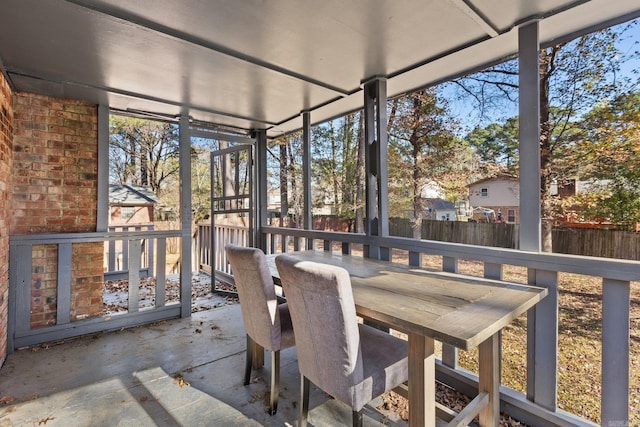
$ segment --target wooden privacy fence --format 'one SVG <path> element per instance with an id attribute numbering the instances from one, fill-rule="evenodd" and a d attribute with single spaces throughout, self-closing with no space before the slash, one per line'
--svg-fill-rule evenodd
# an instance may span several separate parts
<path id="1" fill-rule="evenodd" d="M 615 230 L 570 228 L 555 228 L 553 231 L 553 251 L 559 253 L 575 254 L 610 258 L 634 260 L 640 260 L 640 232 Z"/>
<path id="2" fill-rule="evenodd" d="M 555 227 L 552 232 L 553 246 L 553 252 L 568 254 L 632 260 L 640 260 L 640 232 L 615 230 Z M 494 223 L 475 223 L 455 221 L 445 221 L 423 220 L 421 234 L 422 239 L 474 245 L 518 249 L 519 224 Z M 389 226 L 391 236 L 404 237 L 412 237 L 411 220 L 402 218 L 391 218 Z"/>
<path id="3" fill-rule="evenodd" d="M 518 249 L 518 235 L 519 225 L 513 224 L 474 223 L 470 222 L 451 221 L 422 220 L 421 238 L 425 240 L 434 240 L 446 242 L 470 244 L 482 246 L 488 246 Z M 389 221 L 390 236 L 407 237 L 413 237 L 413 232 L 411 225 L 411 220 L 403 218 L 391 218 Z"/>

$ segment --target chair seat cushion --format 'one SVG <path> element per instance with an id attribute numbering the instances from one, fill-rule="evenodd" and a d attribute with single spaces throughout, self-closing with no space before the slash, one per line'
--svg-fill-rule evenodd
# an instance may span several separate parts
<path id="1" fill-rule="evenodd" d="M 400 385 L 408 379 L 408 349 L 406 341 L 374 328 L 363 324 L 359 324 L 360 342 L 362 353 L 363 372 L 364 376 L 362 382 L 356 385 L 357 391 L 354 395 L 353 409 L 359 411 L 367 403 L 383 393 Z"/>

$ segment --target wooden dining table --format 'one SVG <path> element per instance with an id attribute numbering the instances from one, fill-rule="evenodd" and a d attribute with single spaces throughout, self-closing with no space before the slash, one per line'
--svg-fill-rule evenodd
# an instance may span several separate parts
<path id="1" fill-rule="evenodd" d="M 417 267 L 324 251 L 304 251 L 289 253 L 303 260 L 340 266 L 346 269 L 350 275 L 357 314 L 365 319 L 407 334 L 409 379 L 408 384 L 409 426 L 436 426 L 434 340 L 450 344 L 464 351 L 479 347 L 479 388 L 477 397 L 454 418 L 451 425 L 466 424 L 479 414 L 480 426 L 497 426 L 499 422 L 499 368 L 500 364 L 499 333 L 504 327 L 531 308 L 547 295 L 547 289 L 543 288 L 458 274 L 429 271 Z M 275 282 L 280 282 L 275 262 L 276 255 L 269 255 L 267 259 Z"/>

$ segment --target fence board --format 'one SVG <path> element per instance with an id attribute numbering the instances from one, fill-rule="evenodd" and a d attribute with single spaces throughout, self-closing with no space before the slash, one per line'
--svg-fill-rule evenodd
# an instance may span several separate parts
<path id="1" fill-rule="evenodd" d="M 615 230 L 576 228 L 558 228 L 553 229 L 553 252 L 558 253 L 633 260 L 640 260 L 640 232 Z M 491 223 L 474 223 L 455 221 L 445 221 L 423 220 L 421 233 L 422 239 L 465 244 L 518 249 L 518 240 L 519 224 Z M 390 235 L 401 237 L 412 237 L 413 233 L 410 220 L 402 218 L 390 218 Z"/>

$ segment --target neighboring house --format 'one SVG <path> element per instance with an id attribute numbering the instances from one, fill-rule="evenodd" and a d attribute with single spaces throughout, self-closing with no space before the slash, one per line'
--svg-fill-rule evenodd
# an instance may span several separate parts
<path id="1" fill-rule="evenodd" d="M 129 185 L 119 185 L 111 184 L 109 187 L 109 226 L 124 225 L 148 224 L 153 222 L 154 218 L 154 209 L 158 201 L 156 194 L 148 187 Z"/>
<path id="2" fill-rule="evenodd" d="M 450 221 L 456 220 L 456 207 L 452 202 L 439 198 L 428 198 L 420 200 L 427 214 L 424 219 Z"/>
<path id="3" fill-rule="evenodd" d="M 477 221 L 486 222 L 496 222 L 519 223 L 519 183 L 518 178 L 508 175 L 500 175 L 495 177 L 482 179 L 473 183 L 469 184 L 469 203 L 470 209 L 473 213 L 473 219 Z M 486 214 L 493 211 L 493 215 Z"/>

